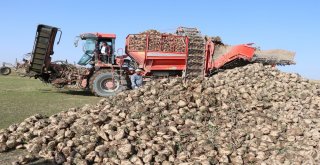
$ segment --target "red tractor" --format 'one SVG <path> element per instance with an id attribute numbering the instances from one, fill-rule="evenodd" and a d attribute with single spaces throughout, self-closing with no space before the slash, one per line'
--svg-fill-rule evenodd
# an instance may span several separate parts
<path id="1" fill-rule="evenodd" d="M 53 53 L 54 40 L 59 29 L 55 27 L 44 25 L 38 25 L 35 40 L 35 44 L 33 50 L 31 64 L 29 68 L 29 72 L 32 72 L 34 77 L 39 79 L 47 83 L 50 83 L 59 88 L 67 86 L 67 87 L 72 88 L 90 89 L 96 96 L 109 96 L 124 90 L 128 87 L 127 81 L 128 77 L 127 71 L 128 71 L 127 67 L 131 60 L 126 60 L 122 57 L 115 57 L 115 44 L 116 34 L 88 33 L 81 34 L 78 38 L 85 41 L 83 48 L 84 54 L 78 63 L 79 65 L 73 65 L 66 62 L 58 61 L 60 62 L 51 62 L 51 56 Z M 102 61 L 99 51 L 101 47 L 102 43 L 107 43 L 110 48 L 106 61 Z M 80 66 L 92 65 L 88 68 Z M 75 44 L 75 47 L 78 43 L 78 39 Z"/>
<path id="2" fill-rule="evenodd" d="M 203 37 L 198 29 L 181 27 L 177 29 L 175 34 L 162 33 L 155 31 L 149 31 L 138 34 L 131 34 L 126 37 L 125 54 L 116 54 L 115 49 L 116 34 L 92 33 L 87 33 L 81 34 L 78 38 L 85 42 L 83 48 L 84 54 L 76 66 L 65 62 L 51 62 L 51 56 L 53 53 L 53 47 L 56 35 L 59 29 L 55 27 L 44 25 L 38 25 L 33 52 L 29 69 L 35 78 L 38 78 L 45 82 L 50 83 L 57 87 L 64 87 L 66 86 L 74 88 L 88 89 L 97 96 L 111 96 L 130 87 L 129 77 L 134 69 L 140 68 L 144 70 L 144 76 L 152 78 L 163 77 L 179 76 L 187 78 L 202 76 L 209 76 L 223 69 L 228 69 L 256 62 L 273 65 L 288 65 L 293 64 L 294 53 L 282 50 L 277 50 L 261 51 L 249 44 L 245 44 L 234 46 L 230 46 L 224 45 L 218 38 Z M 104 43 L 108 48 L 108 54 L 101 55 L 101 48 Z M 77 39 L 74 46 L 79 44 Z M 92 67 L 84 67 L 89 65 Z"/>

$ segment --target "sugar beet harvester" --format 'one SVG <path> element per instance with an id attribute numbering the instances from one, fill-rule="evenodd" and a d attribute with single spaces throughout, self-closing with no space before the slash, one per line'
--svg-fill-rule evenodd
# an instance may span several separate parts
<path id="1" fill-rule="evenodd" d="M 116 35 L 103 33 L 87 33 L 81 34 L 75 42 L 76 47 L 79 39 L 84 41 L 83 49 L 84 54 L 76 66 L 65 62 L 52 62 L 53 48 L 57 32 L 61 31 L 55 27 L 40 24 L 37 28 L 32 56 L 28 70 L 34 77 L 58 87 L 65 87 L 80 88 L 85 90 L 89 89 L 93 93 L 98 96 L 110 96 L 127 89 L 130 88 L 129 76 L 132 74 L 131 69 L 140 68 L 144 70 L 144 76 L 149 79 L 176 76 L 188 78 L 209 76 L 221 70 L 228 69 L 257 62 L 270 65 L 288 65 L 293 64 L 294 53 L 289 51 L 281 50 L 275 50 L 261 51 L 249 44 L 244 44 L 233 46 L 224 45 L 217 37 L 203 37 L 197 28 L 191 28 L 179 27 L 175 34 L 161 33 L 152 29 L 139 34 L 129 34 L 126 39 L 125 50 L 125 54 L 119 54 L 119 48 L 116 56 L 115 47 L 115 43 Z M 102 43 L 108 43 L 110 50 L 107 59 L 103 61 L 100 51 Z"/>

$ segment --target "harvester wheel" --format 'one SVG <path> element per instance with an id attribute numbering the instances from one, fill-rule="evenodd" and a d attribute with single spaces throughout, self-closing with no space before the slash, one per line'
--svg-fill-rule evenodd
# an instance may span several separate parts
<path id="1" fill-rule="evenodd" d="M 1 75 L 9 75 L 11 72 L 11 68 L 7 67 L 1 67 L 0 70 Z"/>
<path id="2" fill-rule="evenodd" d="M 120 77 L 117 73 L 113 73 L 109 70 L 101 70 L 97 72 L 93 74 L 94 75 L 90 78 L 90 82 L 89 83 L 91 92 L 97 96 L 105 97 L 108 96 L 112 96 L 122 91 L 127 89 L 127 84 L 123 82 L 126 82 L 121 80 L 120 81 Z"/>

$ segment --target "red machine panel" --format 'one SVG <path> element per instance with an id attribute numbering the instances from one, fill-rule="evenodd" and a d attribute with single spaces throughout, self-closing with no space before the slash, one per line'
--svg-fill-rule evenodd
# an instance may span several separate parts
<path id="1" fill-rule="evenodd" d="M 188 38 L 184 36 L 179 36 L 171 34 L 151 34 L 145 33 L 147 34 L 132 34 L 127 36 L 126 41 L 126 53 L 138 63 L 140 68 L 144 68 L 147 73 L 153 70 L 184 70 L 186 67 L 187 52 L 188 48 L 187 44 L 188 42 Z"/>
<path id="2" fill-rule="evenodd" d="M 216 45 L 210 41 L 206 43 L 206 49 L 205 70 L 206 73 L 209 73 L 210 70 L 213 70 L 218 69 L 222 67 L 226 64 L 233 61 L 241 59 L 247 62 L 251 62 L 254 54 L 255 48 L 250 45 L 252 44 L 243 44 L 234 46 L 220 45 Z"/>

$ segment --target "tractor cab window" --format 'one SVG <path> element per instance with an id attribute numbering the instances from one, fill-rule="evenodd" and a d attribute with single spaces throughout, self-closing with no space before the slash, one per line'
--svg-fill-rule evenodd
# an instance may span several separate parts
<path id="1" fill-rule="evenodd" d="M 85 54 L 89 54 L 90 55 L 94 53 L 95 47 L 95 40 L 91 39 L 86 39 L 86 41 L 83 47 L 83 49 L 85 53 Z"/>
<path id="2" fill-rule="evenodd" d="M 103 43 L 105 43 L 109 46 L 112 47 L 112 42 L 110 41 L 100 41 L 99 46 L 100 50 L 102 47 Z"/>
<path id="3" fill-rule="evenodd" d="M 104 42 L 105 43 L 107 44 L 107 45 L 110 49 L 111 54 L 113 54 L 113 50 L 114 48 L 113 44 L 113 40 L 109 39 L 103 39 L 105 40 L 101 40 L 97 41 L 99 42 L 99 49 L 101 50 Z"/>

